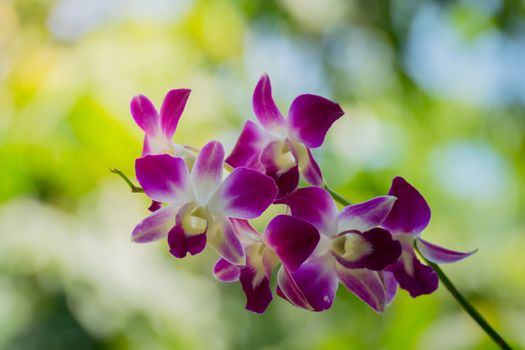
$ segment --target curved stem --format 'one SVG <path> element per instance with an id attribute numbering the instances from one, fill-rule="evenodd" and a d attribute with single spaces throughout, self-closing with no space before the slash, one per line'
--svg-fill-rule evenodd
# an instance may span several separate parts
<path id="1" fill-rule="evenodd" d="M 113 168 L 109 168 L 110 171 L 118 175 L 127 183 L 130 188 L 132 192 L 137 193 L 143 193 L 144 191 L 141 187 L 134 185 L 132 181 L 121 171 L 119 169 Z"/>
<path id="2" fill-rule="evenodd" d="M 486 320 L 462 294 L 454 285 L 438 265 L 426 259 L 420 252 L 414 243 L 414 247 L 423 260 L 436 271 L 440 280 L 460 305 L 497 345 L 502 349 L 511 349 L 510 345 L 502 337 Z"/>
<path id="3" fill-rule="evenodd" d="M 447 289 L 465 311 L 485 332 L 501 349 L 508 350 L 512 350 L 509 344 L 494 329 L 464 296 L 458 290 L 438 265 L 427 260 L 419 251 L 416 245 L 414 243 L 414 247 L 424 261 L 436 271 L 440 280 Z M 352 203 L 325 184 L 324 187 L 330 194 L 334 200 L 345 206 Z"/>
<path id="4" fill-rule="evenodd" d="M 351 204 L 351 202 L 349 201 L 341 195 L 336 192 L 336 191 L 332 189 L 326 184 L 323 185 L 324 189 L 326 189 L 330 194 L 333 198 L 333 199 L 344 206 L 352 205 Z"/>

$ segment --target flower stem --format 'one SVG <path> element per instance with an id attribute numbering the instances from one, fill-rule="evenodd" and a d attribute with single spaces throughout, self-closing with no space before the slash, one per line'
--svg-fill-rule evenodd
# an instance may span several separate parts
<path id="1" fill-rule="evenodd" d="M 425 262 L 435 270 L 438 275 L 440 280 L 460 305 L 497 345 L 502 349 L 511 349 L 510 345 L 502 337 L 485 319 L 464 296 L 463 296 L 446 275 L 442 269 L 436 264 L 426 259 L 419 251 L 416 245 L 414 244 L 416 250 Z"/>
<path id="2" fill-rule="evenodd" d="M 138 193 L 143 193 L 144 191 L 141 187 L 134 185 L 132 181 L 121 171 L 119 169 L 113 168 L 109 168 L 110 171 L 118 175 L 127 183 L 131 190 L 131 192 Z"/>
<path id="3" fill-rule="evenodd" d="M 438 265 L 427 260 L 419 251 L 416 245 L 413 246 L 425 262 L 435 270 L 438 275 L 439 279 L 460 305 L 467 313 L 485 332 L 501 349 L 508 350 L 512 349 L 508 343 L 494 329 L 474 307 L 458 290 Z M 334 200 L 345 206 L 349 205 L 352 203 L 325 184 L 323 187 L 330 193 Z"/>
<path id="4" fill-rule="evenodd" d="M 324 189 L 326 189 L 330 194 L 333 198 L 333 199 L 339 203 L 344 206 L 347 206 L 351 204 L 351 202 L 349 201 L 341 195 L 339 194 L 334 190 L 330 188 L 327 184 L 324 184 Z"/>

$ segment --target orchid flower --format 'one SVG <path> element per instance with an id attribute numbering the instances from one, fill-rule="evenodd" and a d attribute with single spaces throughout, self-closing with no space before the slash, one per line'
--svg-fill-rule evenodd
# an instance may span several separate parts
<path id="1" fill-rule="evenodd" d="M 225 282 L 231 282 L 239 280 L 247 299 L 246 309 L 259 313 L 263 313 L 273 298 L 270 286 L 271 274 L 276 265 L 281 262 L 291 271 L 297 270 L 304 261 L 311 255 L 319 240 L 319 234 L 316 228 L 302 219 L 286 215 L 278 215 L 270 221 L 262 235 L 246 220 L 231 219 L 231 221 L 245 249 L 247 262 L 243 265 L 235 265 L 222 258 L 218 260 L 213 269 L 214 276 L 219 280 Z"/>
<path id="2" fill-rule="evenodd" d="M 247 121 L 232 152 L 225 162 L 233 167 L 246 166 L 261 171 L 274 178 L 279 190 L 278 198 L 294 190 L 298 185 L 300 173 L 311 184 L 315 186 L 322 186 L 323 180 L 320 169 L 313 156 L 311 149 L 321 146 L 328 131 L 332 124 L 345 113 L 338 104 L 320 96 L 309 94 L 304 94 L 295 98 L 290 107 L 287 119 L 283 116 L 273 100 L 270 80 L 268 75 L 262 75 L 254 91 L 253 98 L 253 110 L 262 127 L 251 121 Z"/>
<path id="3" fill-rule="evenodd" d="M 186 89 L 173 89 L 166 94 L 161 107 L 160 116 L 153 104 L 145 95 L 138 95 L 133 98 L 130 105 L 131 114 L 137 124 L 145 133 L 143 145 L 142 156 L 153 154 L 168 154 L 174 156 L 182 157 L 187 163 L 190 168 L 195 160 L 195 154 L 190 150 L 183 146 L 174 143 L 172 139 L 190 94 L 192 90 Z M 152 201 L 152 203 L 148 209 L 153 212 L 161 208 L 162 204 L 156 201 Z"/>
<path id="4" fill-rule="evenodd" d="M 389 191 L 389 196 L 395 196 L 397 199 L 382 226 L 391 232 L 395 240 L 401 243 L 402 253 L 397 262 L 389 267 L 385 275 L 393 284 L 393 292 L 397 287 L 397 283 L 414 297 L 424 294 L 430 294 L 438 288 L 438 275 L 431 267 L 423 264 L 417 259 L 414 249 L 414 242 L 422 255 L 431 262 L 438 264 L 457 262 L 475 253 L 477 251 L 465 252 L 459 252 L 447 249 L 421 239 L 421 233 L 427 226 L 430 220 L 431 214 L 430 208 L 421 194 L 402 177 L 395 177 Z"/>
<path id="5" fill-rule="evenodd" d="M 275 202 L 288 205 L 293 216 L 299 217 L 315 226 L 321 234 L 319 243 L 311 257 L 296 270 L 292 271 L 285 266 L 280 269 L 277 279 L 278 283 L 277 293 L 292 304 L 309 310 L 320 311 L 330 308 L 334 300 L 339 281 L 350 291 L 378 312 L 382 312 L 390 302 L 381 270 L 397 260 L 401 253 L 401 244 L 393 239 L 388 231 L 379 227 L 390 211 L 396 199 L 392 196 L 381 196 L 362 203 L 347 206 L 339 212 L 330 194 L 319 186 L 299 189 Z"/>
<path id="6" fill-rule="evenodd" d="M 165 154 L 159 155 L 148 155 L 136 160 L 136 175 L 147 196 L 153 200 L 167 204 L 149 216 L 136 226 L 132 234 L 132 240 L 139 242 L 149 242 L 167 237 L 171 255 L 182 259 L 188 253 L 195 255 L 203 250 L 207 241 L 224 258 L 234 264 L 243 264 L 245 260 L 244 250 L 230 222 L 230 218 L 251 219 L 259 216 L 273 201 L 277 193 L 277 188 L 271 178 L 254 170 L 242 167 L 233 170 L 223 181 L 224 149 L 220 142 L 210 141 L 200 152 L 190 173 L 183 159 Z"/>

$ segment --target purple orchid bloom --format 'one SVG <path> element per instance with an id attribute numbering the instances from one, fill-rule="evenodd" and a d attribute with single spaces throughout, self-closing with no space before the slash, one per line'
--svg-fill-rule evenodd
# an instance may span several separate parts
<path id="1" fill-rule="evenodd" d="M 136 123 L 145 133 L 142 156 L 157 154 L 168 154 L 173 156 L 185 158 L 193 163 L 195 157 L 194 153 L 183 146 L 174 143 L 172 139 L 191 92 L 191 89 L 173 89 L 167 93 L 163 101 L 160 111 L 160 115 L 150 100 L 145 95 L 138 95 L 133 98 L 130 105 L 131 113 Z"/>
<path id="2" fill-rule="evenodd" d="M 262 127 L 251 121 L 247 121 L 232 152 L 225 161 L 233 167 L 246 166 L 261 171 L 274 178 L 279 190 L 279 198 L 292 191 L 297 187 L 300 173 L 311 184 L 315 186 L 321 186 L 323 182 L 321 171 L 310 150 L 321 146 L 328 131 L 332 124 L 345 113 L 338 104 L 320 96 L 309 94 L 304 94 L 295 98 L 290 107 L 287 119 L 283 116 L 277 107 L 273 99 L 271 85 L 268 75 L 262 75 L 254 91 L 253 98 L 253 110 Z"/>
<path id="3" fill-rule="evenodd" d="M 396 199 L 392 196 L 377 197 L 365 202 L 345 207 L 339 212 L 334 201 L 327 191 L 319 187 L 299 188 L 275 203 L 285 204 L 290 208 L 292 215 L 300 218 L 312 224 L 319 230 L 321 239 L 312 256 L 296 270 L 292 271 L 285 266 L 280 269 L 277 279 L 278 283 L 277 294 L 295 305 L 312 311 L 323 311 L 331 307 L 340 281 L 344 286 L 376 311 L 381 313 L 390 302 L 386 290 L 387 286 L 381 271 L 389 265 L 397 261 L 401 253 L 401 244 L 393 239 L 388 231 L 379 227 L 390 211 Z"/>
<path id="4" fill-rule="evenodd" d="M 385 276 L 390 280 L 392 297 L 397 288 L 397 283 L 402 288 L 408 291 L 413 298 L 423 294 L 430 294 L 438 288 L 438 277 L 436 272 L 429 266 L 423 264 L 417 259 L 414 248 L 414 241 L 423 256 L 429 261 L 439 264 L 456 262 L 474 254 L 476 250 L 469 252 L 459 252 L 450 250 L 425 241 L 420 237 L 421 233 L 427 226 L 430 220 L 431 214 L 430 208 L 421 194 L 402 177 L 395 177 L 388 194 L 397 198 L 397 199 L 382 226 L 391 232 L 395 240 L 401 243 L 402 253 L 399 259 L 385 271 Z"/>
<path id="5" fill-rule="evenodd" d="M 183 112 L 191 91 L 190 89 L 173 89 L 166 94 L 161 107 L 160 116 L 153 104 L 145 95 L 138 95 L 133 98 L 130 105 L 131 114 L 137 124 L 145 133 L 143 145 L 142 156 L 154 154 L 168 154 L 173 156 L 182 157 L 187 163 L 190 168 L 195 160 L 195 154 L 184 146 L 174 143 L 172 139 L 177 127 L 180 118 Z M 156 201 L 152 201 L 152 203 L 148 209 L 153 212 L 161 208 L 162 204 Z"/>
<path id="6" fill-rule="evenodd" d="M 149 216 L 136 226 L 132 234 L 132 240 L 138 242 L 148 242 L 167 237 L 171 255 L 182 259 L 188 253 L 195 255 L 203 250 L 207 241 L 224 258 L 234 264 L 244 264 L 245 256 L 243 248 L 231 224 L 230 218 L 251 219 L 259 216 L 273 201 L 277 194 L 277 188 L 271 178 L 254 170 L 242 167 L 233 170 L 223 181 L 224 150 L 220 142 L 210 141 L 200 152 L 190 173 L 183 159 L 165 154 L 159 155 L 149 155 L 136 160 L 136 172 L 137 178 L 147 196 L 155 201 L 167 204 Z"/>
<path id="7" fill-rule="evenodd" d="M 286 215 L 279 215 L 271 220 L 262 234 L 252 227 L 247 220 L 232 219 L 231 221 L 245 249 L 247 262 L 243 265 L 235 265 L 222 258 L 218 260 L 213 269 L 214 276 L 219 280 L 225 282 L 231 282 L 239 280 L 247 299 L 246 309 L 258 313 L 263 313 L 273 298 L 270 283 L 272 271 L 280 261 L 291 271 L 296 271 L 315 249 L 319 240 L 319 234 L 316 228 L 302 219 Z"/>

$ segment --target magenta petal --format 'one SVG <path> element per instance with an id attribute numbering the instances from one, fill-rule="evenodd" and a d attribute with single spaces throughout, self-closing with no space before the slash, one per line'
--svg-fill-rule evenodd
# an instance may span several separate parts
<path id="1" fill-rule="evenodd" d="M 255 88 L 252 101 L 254 113 L 263 126 L 267 129 L 272 130 L 284 128 L 285 124 L 284 118 L 275 103 L 272 96 L 272 91 L 270 79 L 268 75 L 263 75 L 258 82 Z"/>
<path id="2" fill-rule="evenodd" d="M 423 231 L 430 221 L 431 213 L 429 206 L 421 194 L 405 180 L 401 177 L 396 177 L 393 181 L 388 195 L 398 197 L 389 214 L 383 223 L 383 226 L 393 233 L 403 233 L 416 235 Z"/>
<path id="3" fill-rule="evenodd" d="M 241 270 L 239 279 L 243 290 L 247 299 L 246 309 L 258 313 L 263 313 L 266 309 L 273 298 L 268 277 L 264 276 L 258 276 L 257 270 L 250 266 L 243 266 Z"/>
<path id="4" fill-rule="evenodd" d="M 184 258 L 189 252 L 192 256 L 202 252 L 206 245 L 206 233 L 203 233 L 195 235 L 187 235 L 183 229 L 180 225 L 177 225 L 171 229 L 168 234 L 168 242 L 170 249 L 170 253 L 174 256 L 178 258 Z"/>
<path id="5" fill-rule="evenodd" d="M 299 167 L 300 172 L 306 181 L 308 181 L 311 185 L 315 186 L 322 187 L 324 183 L 323 177 L 319 166 L 315 160 L 311 151 L 311 150 L 304 145 L 300 143 L 292 141 L 288 141 L 288 145 Z"/>
<path id="6" fill-rule="evenodd" d="M 407 290 L 412 297 L 416 297 L 425 294 L 430 294 L 438 288 L 438 275 L 431 267 L 420 263 L 412 252 L 405 252 L 402 254 L 409 254 L 406 258 L 402 258 L 396 263 L 388 267 L 388 270 L 393 273 L 401 288 Z"/>
<path id="7" fill-rule="evenodd" d="M 158 127 L 159 119 L 157 111 L 152 103 L 146 96 L 142 95 L 138 95 L 133 98 L 130 105 L 131 114 L 138 126 L 148 134 L 154 135 L 158 132 Z"/>
<path id="8" fill-rule="evenodd" d="M 166 237 L 169 231 L 175 224 L 175 220 L 177 208 L 172 206 L 166 206 L 156 211 L 147 217 L 133 229 L 131 237 L 132 241 L 139 243 L 143 243 L 155 241 Z"/>
<path id="9" fill-rule="evenodd" d="M 387 306 L 391 304 L 397 292 L 398 286 L 398 284 L 395 278 L 394 274 L 388 271 L 384 271 L 382 272 L 384 287 L 385 285 L 386 300 L 386 304 Z"/>
<path id="10" fill-rule="evenodd" d="M 213 271 L 214 276 L 220 281 L 225 282 L 232 282 L 238 280 L 240 275 L 240 271 L 241 267 L 232 264 L 228 261 L 222 258 L 219 258 L 214 266 Z"/>
<path id="11" fill-rule="evenodd" d="M 283 266 L 279 271 L 277 279 L 280 290 L 287 300 L 295 305 L 309 310 L 318 311 L 326 310 L 330 308 L 335 298 L 335 294 L 338 286 L 338 280 L 334 268 L 334 261 L 329 257 L 321 256 L 310 260 L 305 263 L 296 271 L 292 273 L 288 271 Z"/>
<path id="12" fill-rule="evenodd" d="M 323 186 L 324 182 L 320 167 L 315 160 L 313 155 L 309 148 L 307 150 L 307 155 L 308 157 L 306 165 L 302 169 L 302 174 L 306 181 L 308 181 L 311 185 L 320 187 Z"/>
<path id="13" fill-rule="evenodd" d="M 254 170 L 243 167 L 234 169 L 224 181 L 218 190 L 210 200 L 207 208 L 218 214 L 228 217 L 244 219 L 251 219 L 260 216 L 273 201 L 277 194 L 277 188 L 273 180 L 269 177 Z"/>
<path id="14" fill-rule="evenodd" d="M 268 246 L 273 249 L 288 271 L 293 272 L 297 270 L 305 260 L 309 257 L 316 247 L 320 237 L 316 228 L 304 220 L 294 217 L 286 215 L 278 215 L 267 226 L 264 233 L 265 240 Z"/>
<path id="15" fill-rule="evenodd" d="M 273 172 L 266 172 L 266 175 L 270 176 L 274 181 L 278 189 L 278 193 L 276 198 L 281 198 L 294 191 L 298 187 L 300 177 L 298 167 L 294 166 L 285 172 L 280 174 Z"/>
<path id="16" fill-rule="evenodd" d="M 230 221 L 237 235 L 241 238 L 246 239 L 246 245 L 252 243 L 260 241 L 261 234 L 253 227 L 249 221 L 244 219 L 240 219 L 230 218 Z"/>
<path id="17" fill-rule="evenodd" d="M 235 265 L 245 265 L 245 254 L 244 249 L 231 223 L 228 219 L 221 219 L 218 221 L 213 223 L 208 229 L 207 234 L 209 243 L 216 252 L 223 258 Z"/>
<path id="18" fill-rule="evenodd" d="M 365 268 L 377 271 L 382 270 L 391 264 L 396 262 L 401 255 L 402 249 L 400 242 L 394 240 L 389 232 L 381 228 L 377 227 L 363 233 L 349 233 L 348 236 L 354 236 L 352 242 L 354 247 L 349 247 L 353 254 L 351 261 L 343 255 L 334 254 L 338 262 L 348 268 Z M 361 251 L 364 253 L 360 256 L 356 256 L 355 251 Z"/>
<path id="19" fill-rule="evenodd" d="M 374 227 L 381 225 L 391 210 L 396 200 L 396 198 L 392 196 L 380 196 L 362 203 L 350 205 L 344 208 L 338 216 L 338 230 L 339 232 L 350 230 L 366 231 Z"/>
<path id="20" fill-rule="evenodd" d="M 459 261 L 470 256 L 474 254 L 478 250 L 474 250 L 469 252 L 460 252 L 447 249 L 424 240 L 418 237 L 416 240 L 416 243 L 420 253 L 428 260 L 434 263 L 439 264 L 451 263 Z"/>
<path id="21" fill-rule="evenodd" d="M 384 311 L 386 304 L 386 296 L 384 286 L 378 272 L 372 271 L 365 269 L 349 269 L 339 264 L 336 264 L 337 275 L 342 284 L 350 291 L 371 307 L 371 308 L 380 313 Z"/>
<path id="22" fill-rule="evenodd" d="M 198 199 L 201 204 L 206 204 L 210 197 L 218 188 L 222 180 L 224 161 L 224 150 L 222 144 L 216 141 L 209 141 L 201 150 L 196 160 L 191 172 L 191 177 L 194 189 Z"/>
<path id="23" fill-rule="evenodd" d="M 304 94 L 299 96 L 293 101 L 288 114 L 288 126 L 293 136 L 305 144 L 308 148 L 315 148 L 321 146 L 324 140 L 326 134 L 333 123 L 338 119 L 344 115 L 344 112 L 338 104 L 320 96 L 308 94 Z"/>
<path id="24" fill-rule="evenodd" d="M 261 170 L 261 166 L 259 162 L 259 156 L 263 147 L 265 142 L 265 138 L 263 130 L 252 121 L 247 121 L 237 141 L 235 146 L 230 155 L 226 158 L 226 163 L 235 168 L 237 167 L 244 166 L 257 170 Z"/>
<path id="25" fill-rule="evenodd" d="M 171 139 L 175 132 L 181 115 L 183 112 L 190 94 L 191 90 L 187 89 L 175 89 L 168 92 L 165 97 L 163 103 L 161 107 L 160 113 L 161 127 L 163 132 L 169 140 Z"/>
<path id="26" fill-rule="evenodd" d="M 147 195 L 153 200 L 168 203 L 184 203 L 192 196 L 190 191 L 191 189 L 188 170 L 183 159 L 169 156 L 170 155 L 150 155 L 136 160 L 135 165 L 137 179 Z"/>
<path id="27" fill-rule="evenodd" d="M 152 201 L 150 207 L 149 205 L 148 209 L 150 212 L 154 212 L 162 208 L 162 203 L 156 201 Z"/>
<path id="28" fill-rule="evenodd" d="M 300 218 L 312 224 L 322 233 L 329 236 L 336 234 L 336 226 L 337 208 L 330 194 L 324 189 L 317 187 L 309 187 L 305 188 L 300 188 L 281 199 L 274 202 L 277 204 L 285 204 L 290 208 L 292 215 Z"/>

